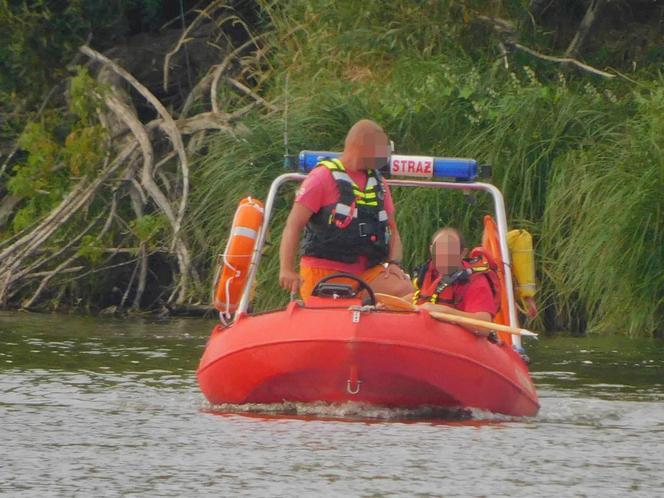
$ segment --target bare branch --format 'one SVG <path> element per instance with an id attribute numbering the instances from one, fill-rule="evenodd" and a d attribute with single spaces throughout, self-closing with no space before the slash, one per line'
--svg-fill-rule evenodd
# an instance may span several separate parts
<path id="1" fill-rule="evenodd" d="M 183 134 L 188 135 L 194 134 L 204 130 L 221 130 L 233 134 L 233 130 L 228 124 L 227 120 L 222 117 L 218 114 L 213 112 L 208 112 L 206 113 L 200 113 L 185 120 L 178 121 L 178 125 Z"/>
<path id="2" fill-rule="evenodd" d="M 170 61 L 173 56 L 191 39 L 187 37 L 191 31 L 202 19 L 206 18 L 210 19 L 211 12 L 215 9 L 219 8 L 224 3 L 223 0 L 215 0 L 201 11 L 200 11 L 196 17 L 183 32 L 181 36 L 173 49 L 167 53 L 164 59 L 163 70 L 163 88 L 167 92 L 169 83 Z"/>
<path id="3" fill-rule="evenodd" d="M 115 158 L 110 162 L 110 154 L 96 178 L 83 178 L 51 212 L 20 233 L 5 244 L 1 254 L 0 265 L 0 303 L 5 303 L 9 296 L 13 293 L 10 289 L 14 282 L 18 282 L 35 268 L 65 252 L 61 250 L 46 259 L 38 260 L 27 266 L 22 267 L 23 262 L 33 254 L 40 250 L 42 244 L 84 206 L 88 203 L 100 187 L 104 185 L 118 167 L 122 164 L 134 153 L 137 143 L 132 139 L 124 144 Z M 72 244 L 67 244 L 63 250 L 67 250 Z"/>
<path id="4" fill-rule="evenodd" d="M 184 300 L 187 292 L 187 283 L 191 265 L 191 259 L 189 251 L 178 230 L 177 219 L 170 202 L 153 179 L 153 165 L 154 155 L 151 142 L 144 126 L 134 115 L 125 103 L 112 94 L 106 97 L 107 106 L 121 118 L 131 130 L 140 145 L 143 155 L 143 165 L 141 175 L 141 184 L 170 223 L 173 231 L 173 242 L 179 264 L 181 284 L 181 293 L 177 300 Z"/>
<path id="5" fill-rule="evenodd" d="M 12 149 L 7 156 L 5 160 L 0 168 L 0 177 L 4 175 L 6 170 L 10 163 L 13 157 L 16 153 L 18 150 L 18 145 L 14 145 Z"/>
<path id="6" fill-rule="evenodd" d="M 4 226 L 7 222 L 11 216 L 14 210 L 23 198 L 22 196 L 13 194 L 7 194 L 0 202 L 0 228 Z"/>
<path id="7" fill-rule="evenodd" d="M 509 70 L 509 61 L 507 55 L 507 50 L 505 46 L 502 42 L 499 42 L 499 47 L 501 52 L 501 56 L 503 60 L 504 69 Z"/>
<path id="8" fill-rule="evenodd" d="M 48 256 L 43 258 L 24 268 L 22 273 L 29 273 L 50 261 L 58 258 L 73 246 L 79 242 L 97 223 L 103 214 L 103 211 L 93 219 L 78 235 L 67 242 L 64 246 L 54 253 L 49 250 Z"/>
<path id="9" fill-rule="evenodd" d="M 242 83 L 232 78 L 228 77 L 227 76 L 226 81 L 234 87 L 239 90 L 246 95 L 250 97 L 260 104 L 266 107 L 271 111 L 278 111 L 278 108 L 258 95 Z"/>
<path id="10" fill-rule="evenodd" d="M 154 172 L 157 173 L 161 167 L 169 161 L 173 159 L 177 154 L 177 152 L 175 151 L 171 151 L 167 154 L 155 164 L 154 168 Z M 182 133 L 182 129 L 179 125 L 179 127 Z"/>
<path id="11" fill-rule="evenodd" d="M 569 57 L 573 57 L 578 55 L 599 16 L 599 13 L 609 0 L 591 0 L 586 12 L 573 39 L 565 52 L 565 56 Z"/>
<path id="12" fill-rule="evenodd" d="M 602 77 L 611 79 L 616 76 L 583 63 L 569 56 L 569 49 L 565 57 L 559 57 L 546 55 L 520 44 L 514 40 L 516 34 L 516 30 L 511 22 L 500 18 L 483 16 L 477 16 L 476 19 L 491 26 L 501 40 L 500 44 L 503 51 L 499 56 L 504 58 L 505 65 L 507 65 L 506 55 L 516 49 L 543 60 L 564 64 L 571 64 L 582 70 Z M 596 2 L 602 3 L 610 0 L 592 0 L 594 4 Z"/>
<path id="13" fill-rule="evenodd" d="M 37 289 L 32 296 L 27 302 L 23 303 L 21 307 L 28 309 L 32 307 L 48 284 L 54 276 L 61 274 L 65 271 L 71 262 L 78 258 L 78 255 L 75 253 L 62 262 L 53 270 L 47 273 L 40 283 Z M 82 269 L 82 266 L 78 266 L 77 269 Z M 69 269 L 69 271 L 79 271 L 75 270 Z"/>
<path id="14" fill-rule="evenodd" d="M 252 38 L 235 49 L 227 55 L 221 63 L 214 70 L 212 74 L 212 79 L 210 91 L 210 98 L 212 109 L 214 113 L 220 113 L 217 100 L 219 79 L 234 58 L 238 56 L 242 51 L 251 46 L 257 46 L 257 41 L 267 35 L 267 33 Z"/>
<path id="15" fill-rule="evenodd" d="M 175 221 L 175 235 L 179 233 L 183 217 L 187 206 L 189 187 L 189 172 L 188 161 L 182 137 L 173 118 L 163 105 L 151 92 L 126 70 L 100 53 L 92 49 L 89 46 L 85 45 L 80 48 L 83 53 L 93 59 L 108 65 L 128 82 L 147 100 L 151 103 L 163 120 L 162 128 L 169 137 L 174 147 L 178 152 L 182 177 L 182 191 L 180 204 Z"/>
<path id="16" fill-rule="evenodd" d="M 506 47 L 509 49 L 517 49 L 543 60 L 565 64 L 571 64 L 587 72 L 609 79 L 615 78 L 615 75 L 600 70 L 569 57 L 561 57 L 549 56 L 536 51 L 518 43 L 513 43 L 505 42 Z"/>
<path id="17" fill-rule="evenodd" d="M 92 274 L 128 265 L 136 262 L 137 258 L 132 259 L 119 263 L 96 268 L 90 270 L 82 274 L 76 276 L 70 279 L 66 283 L 71 282 Z M 83 268 L 79 268 L 78 271 Z"/>
<path id="18" fill-rule="evenodd" d="M 93 180 L 86 178 L 80 181 L 55 209 L 38 224 L 36 228 L 20 238 L 0 253 L 0 298 L 0 303 L 5 303 L 10 285 L 15 281 L 22 277 L 25 272 L 19 270 L 21 263 L 32 254 L 57 230 L 64 224 L 88 202 L 98 189 L 119 166 L 125 158 L 122 154 L 113 161 L 105 165 L 99 175 Z"/>
<path id="19" fill-rule="evenodd" d="M 140 304 L 142 296 L 146 287 L 148 268 L 148 254 L 145 242 L 143 242 L 140 247 L 139 262 L 139 270 L 138 283 L 132 306 L 132 309 L 136 310 L 140 309 Z"/>
<path id="20" fill-rule="evenodd" d="M 129 282 L 122 297 L 119 305 L 118 306 L 118 310 L 122 310 L 128 297 L 130 291 L 133 285 L 134 280 L 140 264 L 140 258 L 134 266 L 130 277 Z"/>
<path id="21" fill-rule="evenodd" d="M 61 274 L 66 273 L 74 273 L 80 271 L 86 267 L 82 266 L 76 266 L 60 270 L 56 270 L 58 269 L 45 271 L 30 273 L 22 276 L 23 279 L 27 279 L 47 277 L 54 275 L 57 273 Z M 22 307 L 28 308 L 31 306 L 25 305 Z"/>

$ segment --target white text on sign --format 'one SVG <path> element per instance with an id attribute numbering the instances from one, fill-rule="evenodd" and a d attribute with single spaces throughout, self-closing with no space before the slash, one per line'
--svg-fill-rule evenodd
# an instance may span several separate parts
<path id="1" fill-rule="evenodd" d="M 390 167 L 392 175 L 399 176 L 422 177 L 429 178 L 433 176 L 434 157 L 418 156 L 414 156 L 392 155 Z"/>

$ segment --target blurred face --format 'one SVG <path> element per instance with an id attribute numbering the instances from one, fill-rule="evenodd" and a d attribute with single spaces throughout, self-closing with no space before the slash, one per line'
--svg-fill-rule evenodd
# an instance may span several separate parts
<path id="1" fill-rule="evenodd" d="M 440 274 L 445 275 L 453 273 L 462 268 L 463 252 L 460 246 L 460 241 L 457 235 L 453 232 L 442 231 L 431 244 L 431 255 L 433 263 L 436 269 Z"/>
<path id="2" fill-rule="evenodd" d="M 383 133 L 375 133 L 366 137 L 362 146 L 361 162 L 364 169 L 378 169 L 386 165 L 389 161 L 391 153 L 389 141 Z"/>

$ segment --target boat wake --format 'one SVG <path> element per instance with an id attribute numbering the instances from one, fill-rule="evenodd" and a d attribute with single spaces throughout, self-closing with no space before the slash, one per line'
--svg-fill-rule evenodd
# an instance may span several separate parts
<path id="1" fill-rule="evenodd" d="M 270 418 L 292 418 L 315 419 L 383 421 L 425 421 L 458 422 L 478 421 L 489 422 L 505 422 L 523 419 L 493 413 L 477 409 L 425 406 L 414 408 L 408 408 L 386 407 L 354 402 L 334 403 L 316 402 L 312 403 L 294 402 L 286 402 L 267 404 L 221 404 L 217 405 L 205 404 L 201 410 L 209 413 L 221 415 L 243 415 Z"/>

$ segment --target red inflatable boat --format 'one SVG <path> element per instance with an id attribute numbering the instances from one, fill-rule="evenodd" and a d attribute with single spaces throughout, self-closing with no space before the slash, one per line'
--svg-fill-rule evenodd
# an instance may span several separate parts
<path id="1" fill-rule="evenodd" d="M 268 196 L 262 226 L 257 234 L 244 289 L 229 325 L 218 324 L 212 332 L 197 372 L 201 390 L 211 404 L 278 403 L 286 401 L 343 403 L 350 401 L 390 407 L 430 407 L 448 409 L 478 409 L 514 416 L 534 416 L 539 408 L 537 395 L 526 365 L 520 354 L 520 337 L 508 335 L 479 335 L 461 326 L 436 320 L 424 310 L 392 311 L 376 308 L 374 295 L 368 288 L 369 302 L 345 295 L 334 285 L 320 284 L 321 290 L 304 302 L 294 300 L 284 309 L 252 315 L 247 312 L 257 268 L 278 189 L 286 181 L 301 181 L 305 175 L 287 173 L 275 180 Z M 397 186 L 478 190 L 488 192 L 494 199 L 496 219 L 493 250 L 503 254 L 492 254 L 500 263 L 504 307 L 497 321 L 516 327 L 516 310 L 509 265 L 502 263 L 504 254 L 509 262 L 506 240 L 506 224 L 502 195 L 494 186 L 486 183 L 390 180 L 390 185 Z"/>

